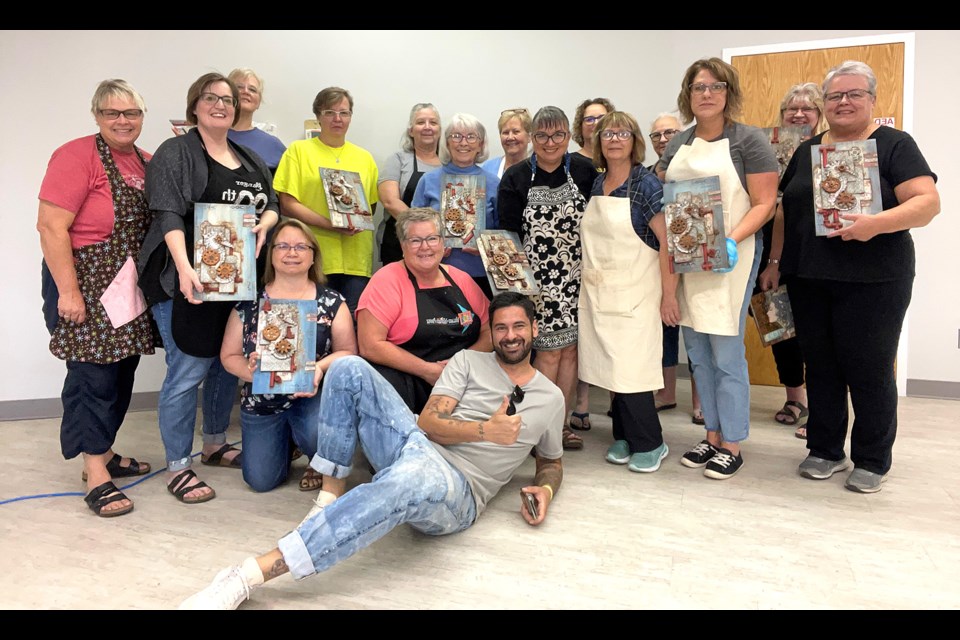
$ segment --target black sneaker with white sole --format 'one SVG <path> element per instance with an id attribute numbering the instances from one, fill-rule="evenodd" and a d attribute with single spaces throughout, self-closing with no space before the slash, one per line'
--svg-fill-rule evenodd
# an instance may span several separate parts
<path id="1" fill-rule="evenodd" d="M 721 480 L 730 478 L 738 472 L 743 466 L 743 459 L 741 454 L 734 455 L 727 449 L 723 448 L 719 448 L 716 453 L 708 462 L 704 470 L 704 475 L 709 478 Z"/>
<path id="2" fill-rule="evenodd" d="M 681 464 L 690 468 L 698 468 L 702 467 L 717 454 L 718 450 L 706 440 L 703 440 L 684 454 L 680 460 Z"/>

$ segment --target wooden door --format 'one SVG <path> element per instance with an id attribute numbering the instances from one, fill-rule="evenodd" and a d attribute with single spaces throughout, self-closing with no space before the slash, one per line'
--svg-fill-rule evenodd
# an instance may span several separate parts
<path id="1" fill-rule="evenodd" d="M 728 60 L 738 71 L 744 100 L 740 121 L 753 126 L 766 127 L 779 125 L 779 105 L 787 90 L 795 84 L 809 81 L 820 85 L 829 69 L 846 60 L 858 60 L 870 65 L 878 79 L 877 96 L 874 116 L 890 126 L 903 129 L 905 69 L 905 42 L 887 43 L 832 47 L 730 56 Z M 745 344 L 751 384 L 780 386 L 775 364 L 771 349 L 762 345 L 754 322 L 748 318 L 745 339 Z"/>

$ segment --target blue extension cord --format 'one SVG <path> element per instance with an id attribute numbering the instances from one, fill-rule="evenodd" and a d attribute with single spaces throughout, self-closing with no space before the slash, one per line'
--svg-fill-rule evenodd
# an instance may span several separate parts
<path id="1" fill-rule="evenodd" d="M 4 500 L 0 500 L 0 506 L 19 501 L 46 498 L 69 497 L 85 497 L 87 494 L 83 492 L 64 492 L 62 493 L 55 493 L 31 495 L 17 497 Z M 166 471 L 166 467 L 150 473 L 149 473 L 126 485 L 118 488 L 122 492 L 128 489 L 136 486 L 157 475 Z M 197 452 L 190 457 L 195 458 L 201 454 L 201 452 Z M 234 446 L 240 442 L 230 443 L 230 446 Z"/>

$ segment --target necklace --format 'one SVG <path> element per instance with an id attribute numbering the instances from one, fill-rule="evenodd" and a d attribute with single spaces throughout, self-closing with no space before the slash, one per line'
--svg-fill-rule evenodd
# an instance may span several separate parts
<path id="1" fill-rule="evenodd" d="M 857 141 L 864 140 L 866 132 L 868 131 L 873 123 L 868 123 L 857 135 L 851 138 L 841 141 Z M 825 139 L 829 135 L 829 142 L 841 142 L 832 131 L 833 130 L 828 130 L 824 135 Z"/>
<path id="2" fill-rule="evenodd" d="M 335 148 L 328 145 L 327 146 L 331 153 L 334 157 L 337 164 L 341 163 L 340 162 L 340 157 L 342 154 L 345 147 L 345 143 L 336 149 L 339 149 L 339 154 L 334 151 Z"/>

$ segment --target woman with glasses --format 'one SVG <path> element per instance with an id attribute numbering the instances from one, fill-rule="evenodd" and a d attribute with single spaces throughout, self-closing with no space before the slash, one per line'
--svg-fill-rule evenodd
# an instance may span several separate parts
<path id="1" fill-rule="evenodd" d="M 440 116 L 436 107 L 430 103 L 419 103 L 412 106 L 408 124 L 401 141 L 401 149 L 390 156 L 385 162 L 379 175 L 378 190 L 380 201 L 385 211 L 382 226 L 377 233 L 380 243 L 380 262 L 384 265 L 402 258 L 402 251 L 396 232 L 396 217 L 412 205 L 415 190 L 424 174 L 442 166 L 439 157 L 441 126 Z"/>
<path id="2" fill-rule="evenodd" d="M 453 265 L 441 266 L 444 249 L 444 226 L 440 212 L 434 209 L 413 207 L 401 213 L 397 221 L 397 230 L 403 250 L 403 259 L 384 266 L 375 273 L 360 299 L 357 315 L 359 354 L 371 363 L 397 391 L 412 412 L 420 413 L 448 360 L 461 349 L 492 350 L 488 317 L 489 300 L 467 273 Z"/>
<path id="3" fill-rule="evenodd" d="M 83 477 L 87 485 L 86 504 L 99 517 L 115 517 L 131 512 L 135 506 L 111 480 L 149 473 L 151 465 L 112 452 L 115 439 L 130 403 L 136 370 L 142 354 L 154 354 L 154 332 L 137 286 L 132 260 L 137 255 L 150 219 L 143 191 L 146 166 L 152 156 L 135 145 L 141 132 L 146 108 L 140 94 L 125 80 L 115 79 L 101 81 L 94 93 L 90 109 L 100 132 L 65 143 L 52 154 L 39 193 L 38 228 L 43 256 L 42 273 L 43 310 L 47 328 L 51 335 L 50 352 L 65 361 L 67 370 L 62 392 L 63 412 L 60 430 L 61 450 L 65 460 L 83 456 Z"/>
<path id="4" fill-rule="evenodd" d="M 606 98 L 599 97 L 592 99 L 588 99 L 579 104 L 576 110 L 572 127 L 573 139 L 580 147 L 577 153 L 593 161 L 595 156 L 594 133 L 599 122 L 604 116 L 615 109 L 614 105 Z M 589 385 L 581 380 L 577 380 L 575 404 L 569 418 L 569 426 L 574 429 L 586 431 L 591 429 L 589 410 Z M 614 392 L 610 391 L 611 404 Z M 610 409 L 607 415 L 613 415 Z"/>
<path id="5" fill-rule="evenodd" d="M 579 104 L 576 110 L 572 127 L 572 137 L 574 142 L 580 146 L 577 153 L 593 161 L 595 156 L 594 139 L 594 134 L 599 122 L 606 114 L 615 110 L 613 103 L 605 98 L 599 97 L 585 100 Z"/>
<path id="6" fill-rule="evenodd" d="M 664 382 L 664 387 L 655 394 L 655 400 L 658 412 L 677 407 L 676 387 L 677 381 L 677 367 L 679 363 L 679 345 L 680 329 L 679 325 L 662 324 L 663 334 L 663 350 L 662 367 Z M 648 136 L 659 159 L 663 154 L 669 141 L 683 129 L 682 124 L 674 114 L 663 112 L 651 123 L 651 131 Z M 692 423 L 703 426 L 705 423 L 695 380 L 691 376 Z M 657 161 L 647 168 L 655 174 Z"/>
<path id="7" fill-rule="evenodd" d="M 594 134 L 595 165 L 603 171 L 595 181 L 581 226 L 582 260 L 582 283 L 579 300 L 579 374 L 581 381 L 615 392 L 612 405 L 614 442 L 605 454 L 608 462 L 627 465 L 634 472 L 655 472 L 667 455 L 653 394 L 664 385 L 661 367 L 661 302 L 664 291 L 674 297 L 674 278 L 660 278 L 669 268 L 665 240 L 666 229 L 661 209 L 662 187 L 659 179 L 642 165 L 646 147 L 637 121 L 629 114 L 612 110 L 599 123 Z M 679 319 L 674 303 L 664 306 L 664 320 L 673 324 Z"/>
<path id="8" fill-rule="evenodd" d="M 825 117 L 830 129 L 799 145 L 781 180 L 784 238 L 780 269 L 787 286 L 805 365 L 810 414 L 807 432 L 808 457 L 799 465 L 800 476 L 820 480 L 856 465 L 844 483 L 847 489 L 865 494 L 879 491 L 892 465 L 892 451 L 897 429 L 897 392 L 894 367 L 904 317 L 911 298 L 915 269 L 915 251 L 909 229 L 927 225 L 941 210 L 935 176 L 910 134 L 875 123 L 873 114 L 877 99 L 877 81 L 872 69 L 861 61 L 846 61 L 829 71 L 823 83 Z M 840 183 L 833 193 L 853 195 L 857 204 L 839 216 L 844 224 L 823 237 L 815 234 L 814 188 L 825 189 L 814 182 L 811 156 L 816 145 L 871 141 L 875 146 L 880 189 L 871 193 L 882 202 L 882 212 L 872 215 L 858 212 L 860 194 L 844 187 L 851 182 L 827 175 Z M 848 428 L 848 389 L 855 417 L 852 428 L 850 460 L 843 451 Z"/>
<path id="9" fill-rule="evenodd" d="M 200 480 L 191 468 L 198 389 L 203 385 L 202 464 L 240 469 L 242 463 L 240 451 L 226 442 L 226 433 L 236 393 L 238 379 L 223 368 L 219 355 L 225 327 L 234 303 L 199 300 L 199 294 L 203 289 L 192 258 L 195 235 L 193 210 L 196 203 L 254 204 L 256 211 L 256 255 L 260 253 L 269 231 L 279 221 L 277 197 L 270 184 L 270 171 L 258 154 L 229 140 L 228 131 L 239 119 L 239 91 L 227 77 L 213 71 L 198 78 L 187 91 L 186 119 L 195 126 L 184 135 L 166 140 L 158 149 L 146 172 L 146 196 L 153 218 L 138 260 L 141 287 L 162 336 L 167 370 L 160 392 L 158 412 L 159 425 L 166 453 L 168 491 L 183 503 L 202 503 L 216 497 L 213 489 Z"/>
<path id="10" fill-rule="evenodd" d="M 355 312 L 360 295 L 370 278 L 373 267 L 373 231 L 333 227 L 319 168 L 339 169 L 358 173 L 368 202 L 372 209 L 378 200 L 377 186 L 378 169 L 373 157 L 368 151 L 346 140 L 346 136 L 352 122 L 354 103 L 352 95 L 341 87 L 327 87 L 318 93 L 313 103 L 313 112 L 320 124 L 320 136 L 292 142 L 283 156 L 274 178 L 274 186 L 279 195 L 284 215 L 305 222 L 312 230 L 321 248 L 327 285 L 344 295 L 351 313 Z"/>
<path id="11" fill-rule="evenodd" d="M 577 153 L 568 153 L 570 135 L 568 118 L 559 107 L 548 106 L 540 109 L 532 120 L 534 153 L 529 160 L 507 169 L 501 181 L 498 198 L 501 228 L 518 233 L 534 272 L 539 294 L 533 297 L 536 304 L 539 334 L 533 343 L 537 353 L 533 365 L 564 392 L 569 415 L 576 392 L 577 378 L 577 332 L 581 261 L 580 224 L 597 172 L 592 161 Z M 563 440 L 565 450 L 582 449 L 583 439 L 565 425 Z"/>
<path id="12" fill-rule="evenodd" d="M 506 169 L 526 159 L 529 154 L 531 127 L 532 122 L 529 111 L 524 108 L 516 108 L 502 111 L 498 123 L 501 144 L 505 155 L 492 158 L 481 164 L 483 168 L 501 178 Z"/>
<path id="13" fill-rule="evenodd" d="M 776 412 L 774 418 L 778 423 L 795 428 L 795 437 L 806 439 L 806 423 L 808 418 L 807 397 L 804 385 L 804 364 L 797 337 L 773 344 L 771 348 L 777 368 L 779 380 L 785 386 L 786 400 L 782 408 Z M 823 96 L 820 87 L 811 82 L 791 86 L 780 104 L 779 127 L 811 127 L 811 136 L 821 133 L 826 127 L 826 121 L 823 117 Z M 759 274 L 754 293 L 776 289 L 779 284 L 780 273 L 779 268 L 783 245 L 783 215 L 782 206 L 778 205 L 774 218 L 762 228 L 764 245 L 760 263 L 763 268 Z M 791 157 L 779 158 L 781 175 Z"/>
<path id="14" fill-rule="evenodd" d="M 239 302 L 228 320 L 220 354 L 224 368 L 244 381 L 241 393 L 241 428 L 243 447 L 243 478 L 255 492 L 270 491 L 288 479 L 291 458 L 291 439 L 310 459 L 316 453 L 321 384 L 323 376 L 332 362 L 340 357 L 357 354 L 356 339 L 351 316 L 342 295 L 325 286 L 319 247 L 310 229 L 300 221 L 288 219 L 276 226 L 273 239 L 266 252 L 268 261 L 263 286 L 256 300 Z M 312 391 L 292 394 L 252 394 L 252 377 L 259 359 L 259 337 L 267 328 L 258 325 L 259 310 L 264 300 L 316 300 L 316 341 L 314 383 Z M 308 466 L 299 484 L 300 491 L 320 490 L 322 476 Z"/>
<path id="15" fill-rule="evenodd" d="M 750 384 L 743 341 L 747 309 L 758 269 L 762 239 L 759 229 L 772 215 L 776 200 L 777 160 L 763 131 L 734 121 L 743 103 L 737 70 L 719 58 L 698 59 L 685 72 L 677 102 L 684 121 L 696 121 L 696 125 L 672 137 L 657 166 L 660 178 L 672 181 L 719 176 L 729 268 L 669 276 L 673 282 L 680 281 L 674 297 L 664 291 L 664 323 L 681 325 L 692 373 L 700 396 L 707 437 L 683 455 L 680 463 L 692 468 L 703 468 L 705 477 L 722 480 L 734 476 L 744 464 L 740 445 L 749 435 Z"/>
<path id="16" fill-rule="evenodd" d="M 440 157 L 443 164 L 439 170 L 427 174 L 418 184 L 413 197 L 413 207 L 431 208 L 442 212 L 441 201 L 443 186 L 441 182 L 452 176 L 478 176 L 485 185 L 485 229 L 498 229 L 497 206 L 497 191 L 500 178 L 479 166 L 488 156 L 485 128 L 475 116 L 459 113 L 452 117 L 444 133 L 445 143 L 441 146 Z M 473 248 L 451 248 L 443 260 L 444 264 L 455 266 L 469 274 L 488 299 L 492 298 L 492 293 L 479 252 Z"/>

